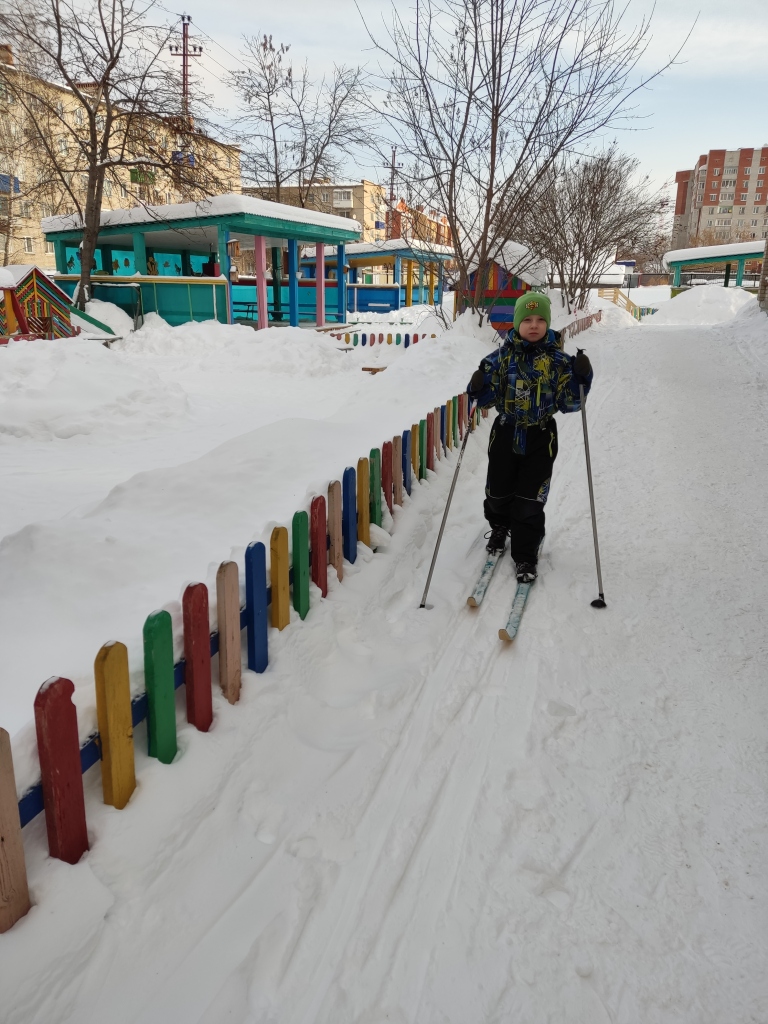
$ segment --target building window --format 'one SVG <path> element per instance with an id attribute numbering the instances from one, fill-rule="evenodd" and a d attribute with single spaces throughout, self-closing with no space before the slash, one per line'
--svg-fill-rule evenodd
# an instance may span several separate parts
<path id="1" fill-rule="evenodd" d="M 84 121 L 84 117 L 82 108 L 78 107 L 75 111 L 75 121 L 78 126 L 82 126 Z"/>
<path id="2" fill-rule="evenodd" d="M 329 193 L 326 191 L 321 193 L 321 202 L 327 204 L 329 201 Z"/>
<path id="3" fill-rule="evenodd" d="M 765 166 L 759 166 L 757 171 L 758 175 L 764 174 L 765 170 Z"/>
<path id="4" fill-rule="evenodd" d="M 45 250 L 46 254 L 50 255 L 55 253 L 55 247 L 54 242 L 46 240 L 45 245 Z"/>
<path id="5" fill-rule="evenodd" d="M 745 167 L 743 170 L 744 175 L 748 176 L 751 175 L 751 167 Z M 748 187 L 746 182 L 744 187 Z"/>
<path id="6" fill-rule="evenodd" d="M 58 149 L 60 154 L 67 155 L 68 149 L 67 138 L 61 137 L 58 141 Z"/>
<path id="7" fill-rule="evenodd" d="M 762 200 L 762 196 L 759 192 L 758 194 L 756 194 L 754 198 L 757 203 L 761 202 Z"/>
<path id="8" fill-rule="evenodd" d="M 716 202 L 718 197 L 716 193 L 714 194 L 710 194 L 709 199 L 710 202 Z"/>
<path id="9" fill-rule="evenodd" d="M 735 175 L 738 168 L 734 167 L 728 167 L 724 169 L 723 173 L 726 175 Z"/>
<path id="10" fill-rule="evenodd" d="M 716 213 L 715 212 L 715 208 L 714 207 L 710 207 L 709 209 L 709 213 L 712 214 Z"/>
<path id="11" fill-rule="evenodd" d="M 168 191 L 165 196 L 165 198 L 166 204 L 170 205 L 172 202 L 172 194 Z"/>
<path id="12" fill-rule="evenodd" d="M 746 202 L 748 197 L 747 193 L 741 193 L 740 196 L 740 202 Z"/>
<path id="13" fill-rule="evenodd" d="M 111 197 L 112 193 L 112 182 L 106 179 L 103 184 L 103 192 L 105 197 Z"/>
<path id="14" fill-rule="evenodd" d="M 127 188 L 125 184 L 121 184 L 120 189 L 121 187 L 121 198 L 125 199 L 126 197 L 127 199 Z"/>
<path id="15" fill-rule="evenodd" d="M 737 226 L 739 227 L 743 227 L 744 225 L 744 221 L 743 219 L 739 219 L 737 222 Z"/>
<path id="16" fill-rule="evenodd" d="M 763 187 L 764 179 L 759 178 L 756 183 L 756 187 L 762 188 Z"/>
<path id="17" fill-rule="evenodd" d="M 756 219 L 752 219 L 749 226 L 756 227 L 758 226 L 758 220 Z"/>
<path id="18" fill-rule="evenodd" d="M 727 226 L 731 224 L 731 218 L 719 218 L 715 221 L 717 226 Z"/>
<path id="19" fill-rule="evenodd" d="M 708 219 L 706 222 L 706 226 L 710 227 L 713 226 L 713 221 L 712 219 Z"/>
<path id="20" fill-rule="evenodd" d="M 24 252 L 29 254 L 34 253 L 34 245 L 33 238 L 29 236 L 23 236 L 23 242 Z"/>
<path id="21" fill-rule="evenodd" d="M 25 201 L 20 204 L 20 217 L 24 219 L 30 219 L 32 216 L 32 206 L 31 202 Z"/>
<path id="22" fill-rule="evenodd" d="M 761 210 L 760 207 L 756 206 L 753 209 L 753 213 L 758 214 L 762 211 Z"/>
<path id="23" fill-rule="evenodd" d="M 715 168 L 711 172 L 713 176 L 719 176 L 721 172 L 719 168 Z"/>

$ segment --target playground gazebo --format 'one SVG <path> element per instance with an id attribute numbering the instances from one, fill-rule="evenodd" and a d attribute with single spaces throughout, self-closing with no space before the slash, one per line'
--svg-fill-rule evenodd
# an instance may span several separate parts
<path id="1" fill-rule="evenodd" d="M 173 324 L 210 319 L 228 322 L 238 319 L 254 320 L 259 328 L 269 326 L 269 288 L 278 321 L 287 305 L 288 323 L 297 326 L 301 317 L 323 325 L 327 314 L 338 322 L 346 322 L 347 278 L 344 272 L 328 283 L 323 258 L 314 282 L 302 281 L 299 266 L 299 244 L 331 245 L 338 265 L 345 266 L 347 243 L 357 241 L 362 231 L 357 221 L 238 194 L 229 194 L 189 203 L 102 211 L 93 279 L 94 295 L 145 313 L 153 310 Z M 79 280 L 79 257 L 83 228 L 78 214 L 45 218 L 41 225 L 47 240 L 55 246 L 58 285 L 72 296 Z M 234 254 L 243 250 L 253 250 L 255 274 L 249 283 L 239 283 L 232 261 Z M 283 288 L 283 248 L 287 248 L 286 284 Z M 270 269 L 266 251 L 273 250 Z"/>
<path id="2" fill-rule="evenodd" d="M 736 262 L 736 271 L 735 286 L 742 286 L 746 262 L 753 260 L 762 260 L 765 253 L 766 239 L 756 239 L 751 241 L 730 243 L 721 245 L 703 246 L 670 251 L 665 254 L 664 261 L 673 273 L 673 287 L 680 287 L 682 269 L 706 265 L 725 264 L 725 286 L 729 286 L 731 266 Z"/>

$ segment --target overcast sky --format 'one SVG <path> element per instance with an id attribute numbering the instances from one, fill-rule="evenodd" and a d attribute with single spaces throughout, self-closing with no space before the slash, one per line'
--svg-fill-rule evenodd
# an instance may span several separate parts
<path id="1" fill-rule="evenodd" d="M 623 148 L 639 157 L 642 170 L 658 184 L 673 180 L 675 171 L 692 167 L 698 155 L 712 148 L 733 148 L 768 144 L 768 116 L 765 109 L 768 92 L 768 0 L 755 0 L 737 11 L 724 0 L 660 0 L 653 17 L 653 40 L 643 63 L 644 72 L 661 65 L 679 48 L 699 15 L 679 62 L 636 99 L 638 119 L 630 131 L 616 133 Z M 296 61 L 308 60 L 311 71 L 319 76 L 334 63 L 376 63 L 354 0 L 275 0 L 267 4 L 245 4 L 240 0 L 184 0 L 205 50 L 199 69 L 219 106 L 233 108 L 233 98 L 220 80 L 238 59 L 242 35 L 272 34 L 274 41 L 289 43 Z M 387 0 L 359 0 L 360 8 L 372 24 L 377 24 Z M 652 0 L 628 0 L 629 17 L 635 21 L 652 12 Z M 351 177 L 380 177 L 377 167 L 349 168 Z M 398 5 L 404 12 L 409 4 L 400 0 Z M 170 10 L 172 0 L 160 0 Z"/>

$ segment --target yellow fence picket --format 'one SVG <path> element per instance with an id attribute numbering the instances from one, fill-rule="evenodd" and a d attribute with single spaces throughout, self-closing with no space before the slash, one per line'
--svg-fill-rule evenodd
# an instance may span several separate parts
<path id="1" fill-rule="evenodd" d="M 119 809 L 125 808 L 136 785 L 129 668 L 127 648 L 122 642 L 104 644 L 97 654 L 94 665 L 97 717 L 101 750 L 101 771 L 104 802 Z"/>
<path id="2" fill-rule="evenodd" d="M 0 728 L 0 934 L 7 931 L 30 910 L 30 904 L 13 765 L 9 733 Z"/>
<path id="3" fill-rule="evenodd" d="M 327 525 L 330 542 L 328 554 L 328 563 L 334 567 L 339 581 L 343 579 L 343 544 L 342 521 L 342 499 L 341 482 L 332 480 L 328 488 L 328 500 Z"/>
<path id="4" fill-rule="evenodd" d="M 371 543 L 370 534 L 370 493 L 369 462 L 368 458 L 359 458 L 357 466 L 357 486 L 358 540 L 370 547 Z"/>
<path id="5" fill-rule="evenodd" d="M 271 625 L 280 630 L 284 629 L 290 622 L 289 552 L 288 547 L 288 533 L 287 528 L 281 526 L 273 528 L 270 544 L 271 609 Z"/>
<path id="6" fill-rule="evenodd" d="M 237 563 L 233 561 L 225 561 L 219 566 L 216 579 L 217 601 L 217 614 L 219 638 L 219 675 L 221 690 L 230 704 L 236 704 L 240 696 L 242 668 L 241 664 L 240 611 L 239 576 Z"/>

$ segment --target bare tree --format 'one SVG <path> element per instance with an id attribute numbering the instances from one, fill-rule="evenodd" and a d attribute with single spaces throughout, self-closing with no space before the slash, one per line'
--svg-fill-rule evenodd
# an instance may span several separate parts
<path id="1" fill-rule="evenodd" d="M 155 187 L 164 178 L 185 195 L 205 194 L 217 173 L 210 153 L 206 154 L 204 184 L 194 160 L 207 138 L 182 105 L 179 75 L 163 61 L 175 26 L 149 24 L 146 17 L 153 5 L 131 0 L 5 0 L 0 10 L 0 33 L 18 46 L 19 64 L 0 66 L 0 84 L 25 114 L 27 154 L 36 167 L 38 187 L 48 186 L 83 225 L 78 302 L 82 307 L 90 295 L 90 284 L 104 195 L 116 189 L 142 203 L 163 197 Z"/>
<path id="2" fill-rule="evenodd" d="M 610 0 L 417 0 L 409 22 L 393 7 L 383 43 L 370 27 L 369 34 L 383 65 L 388 88 L 384 111 L 407 167 L 402 171 L 419 203 L 445 211 L 452 235 L 460 287 L 465 291 L 471 271 L 496 259 L 520 218 L 520 212 L 534 207 L 545 187 L 546 177 L 564 151 L 572 151 L 601 130 L 629 116 L 629 99 L 660 72 L 642 77 L 637 66 L 649 43 L 649 22 L 628 26 L 625 10 Z M 473 305 L 480 301 L 483 273 L 477 275 Z"/>
<path id="3" fill-rule="evenodd" d="M 306 207 L 312 186 L 320 179 L 334 177 L 344 158 L 366 143 L 369 132 L 369 115 L 364 103 L 365 77 L 358 67 L 334 66 L 332 73 L 318 84 L 312 83 L 306 62 L 296 70 L 289 57 L 289 44 L 274 45 L 271 35 L 244 38 L 243 62 L 246 70 L 232 72 L 231 81 L 242 101 L 241 114 L 236 122 L 247 130 L 244 173 L 271 198 L 280 203 L 283 187 L 289 184 L 296 187 L 299 206 Z"/>
<path id="4" fill-rule="evenodd" d="M 518 232 L 525 242 L 550 262 L 557 272 L 569 308 L 586 308 L 590 288 L 614 261 L 619 248 L 633 250 L 644 242 L 656 225 L 668 202 L 663 190 L 652 192 L 647 178 L 636 180 L 638 161 L 613 147 L 592 157 L 564 157 L 546 175 L 547 188 L 539 200 L 535 214 L 518 225 Z"/>

